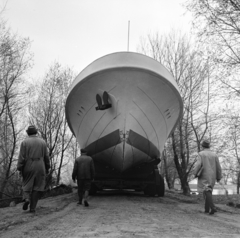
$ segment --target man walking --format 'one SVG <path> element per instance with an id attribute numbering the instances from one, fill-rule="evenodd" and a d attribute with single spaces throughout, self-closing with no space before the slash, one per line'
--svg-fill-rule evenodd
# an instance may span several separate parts
<path id="1" fill-rule="evenodd" d="M 79 200 L 78 204 L 82 204 L 82 199 L 84 199 L 84 204 L 85 206 L 89 206 L 88 200 L 89 192 L 91 185 L 92 180 L 94 179 L 95 171 L 94 165 L 92 157 L 91 157 L 87 155 L 87 151 L 85 149 L 81 149 L 81 156 L 76 159 L 75 162 L 73 170 L 72 177 L 74 183 L 77 177 L 78 190 L 78 194 Z"/>
<path id="2" fill-rule="evenodd" d="M 24 201 L 23 210 L 27 210 L 30 203 L 30 212 L 35 212 L 36 207 L 39 199 L 40 192 L 44 191 L 45 185 L 45 177 L 49 170 L 50 166 L 49 157 L 47 147 L 45 141 L 37 136 L 37 130 L 35 126 L 29 126 L 27 130 L 28 137 L 21 143 L 19 156 L 18 159 L 17 169 L 21 174 L 23 179 L 22 183 L 23 191 L 23 197 Z"/>
<path id="3" fill-rule="evenodd" d="M 217 180 L 218 183 L 220 181 L 222 177 L 222 173 L 221 168 L 218 157 L 214 152 L 210 150 L 210 144 L 208 140 L 203 140 L 202 145 L 203 151 L 199 152 L 196 164 L 194 169 L 194 173 L 195 177 L 198 177 L 198 190 L 199 192 L 203 192 L 203 194 L 205 201 L 205 213 L 210 213 L 208 214 L 212 215 L 217 211 L 215 207 L 213 202 L 212 193 L 216 180 Z"/>

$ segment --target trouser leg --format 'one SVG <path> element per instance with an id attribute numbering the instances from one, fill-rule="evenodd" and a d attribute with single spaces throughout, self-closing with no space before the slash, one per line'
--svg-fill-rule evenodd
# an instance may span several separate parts
<path id="1" fill-rule="evenodd" d="M 32 193 L 30 205 L 30 210 L 33 210 L 31 211 L 35 210 L 39 199 L 39 192 L 37 191 L 33 191 Z"/>
<path id="2" fill-rule="evenodd" d="M 87 189 L 84 193 L 84 200 L 87 201 L 88 201 L 89 193 L 89 191 Z"/>
<path id="3" fill-rule="evenodd" d="M 78 181 L 78 193 L 79 201 L 81 204 L 83 197 L 83 190 L 82 181 Z"/>
<path id="4" fill-rule="evenodd" d="M 206 211 L 209 211 L 209 209 L 213 210 L 215 209 L 212 197 L 212 191 L 205 191 L 205 197 L 206 195 L 205 202 L 205 211 L 207 207 L 208 210 Z"/>
<path id="5" fill-rule="evenodd" d="M 84 204 L 85 206 L 89 206 L 88 199 L 89 195 L 89 191 L 91 187 L 91 180 L 88 179 L 84 181 Z"/>
<path id="6" fill-rule="evenodd" d="M 23 200 L 24 200 L 27 201 L 25 200 L 30 201 L 31 199 L 31 192 L 29 191 L 23 191 Z"/>
<path id="7" fill-rule="evenodd" d="M 89 191 L 87 190 L 85 190 L 84 195 L 84 204 L 87 208 L 89 206 L 88 199 Z"/>
<path id="8" fill-rule="evenodd" d="M 203 195 L 205 203 L 205 212 L 208 213 L 210 208 L 209 209 L 209 205 L 206 194 L 206 190 L 205 192 L 204 190 Z"/>
<path id="9" fill-rule="evenodd" d="M 31 192 L 29 191 L 23 191 L 23 197 L 24 203 L 22 208 L 24 209 L 22 210 L 28 210 L 29 203 L 31 202 Z"/>

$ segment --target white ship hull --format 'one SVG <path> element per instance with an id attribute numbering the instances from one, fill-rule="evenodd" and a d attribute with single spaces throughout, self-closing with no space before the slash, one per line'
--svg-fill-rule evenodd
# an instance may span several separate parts
<path id="1" fill-rule="evenodd" d="M 98 59 L 84 69 L 77 77 L 73 83 L 66 104 L 66 114 L 68 123 L 78 142 L 81 148 L 85 148 L 93 158 L 97 168 L 97 173 L 99 177 L 122 177 L 130 171 L 132 171 L 129 175 L 135 174 L 135 177 L 141 176 L 141 173 L 148 173 L 141 168 L 138 173 L 136 168 L 158 160 L 164 147 L 166 140 L 175 127 L 182 114 L 182 102 L 177 85 L 170 73 L 158 62 L 149 57 L 137 53 L 127 52 L 120 52 L 107 55 Z M 96 95 L 102 97 L 105 90 L 109 97 L 108 101 L 111 107 L 104 110 L 97 110 L 98 105 L 96 99 Z"/>

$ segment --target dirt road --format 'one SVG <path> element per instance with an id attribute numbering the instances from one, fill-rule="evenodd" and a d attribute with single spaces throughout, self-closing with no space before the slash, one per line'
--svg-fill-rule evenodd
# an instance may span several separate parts
<path id="1" fill-rule="evenodd" d="M 0 209 L 0 237 L 8 238 L 13 237 L 22 237 L 26 238 L 31 237 L 67 238 L 74 237 L 95 237 L 110 238 L 147 237 L 145 238 L 158 237 L 240 237 L 240 209 L 229 207 L 225 205 L 216 204 L 219 210 L 214 216 L 203 213 L 203 201 L 199 198 L 192 198 L 170 192 L 166 192 L 165 197 L 147 197 L 140 193 L 128 191 L 123 192 L 109 191 L 100 193 L 95 196 L 90 198 L 90 206 L 86 207 L 76 204 L 77 198 L 76 190 L 72 193 L 63 195 L 57 197 L 40 200 L 37 211 L 35 215 L 22 211 L 22 204 L 19 204 L 15 207 L 11 207 Z"/>

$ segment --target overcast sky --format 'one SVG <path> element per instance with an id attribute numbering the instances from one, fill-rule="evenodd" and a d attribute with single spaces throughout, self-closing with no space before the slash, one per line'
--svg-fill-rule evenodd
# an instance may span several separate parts
<path id="1" fill-rule="evenodd" d="M 140 39 L 150 33 L 167 33 L 171 28 L 180 29 L 187 32 L 190 28 L 190 16 L 185 14 L 186 10 L 181 5 L 185 0 L 6 0 L 0 0 L 1 7 L 6 4 L 6 8 L 3 14 L 4 19 L 8 21 L 8 25 L 11 27 L 12 31 L 23 37 L 29 37 L 32 42 L 31 46 L 31 50 L 34 54 L 34 66 L 30 74 L 34 79 L 42 77 L 49 67 L 54 61 L 58 61 L 61 65 L 71 67 L 77 74 L 93 61 L 98 58 L 110 53 L 121 51 L 127 51 L 128 41 L 128 22 L 130 22 L 129 51 L 136 52 Z"/>

